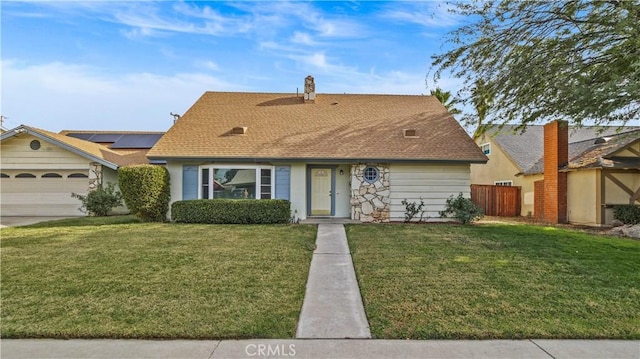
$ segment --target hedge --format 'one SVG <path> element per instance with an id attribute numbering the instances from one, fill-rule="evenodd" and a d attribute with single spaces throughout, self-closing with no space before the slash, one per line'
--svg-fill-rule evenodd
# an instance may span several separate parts
<path id="1" fill-rule="evenodd" d="M 170 175 L 165 167 L 149 165 L 137 165 L 135 166 L 121 167 L 118 171 L 118 181 L 122 196 L 128 209 L 143 221 L 166 221 L 170 198 Z"/>
<path id="2" fill-rule="evenodd" d="M 619 220 L 625 224 L 636 224 L 640 223 L 640 206 L 636 205 L 614 205 L 613 208 L 614 218 Z"/>
<path id="3" fill-rule="evenodd" d="M 290 202 L 286 200 L 274 200 L 266 199 L 262 200 L 248 199 L 202 199 L 198 200 L 188 200 L 173 202 L 171 209 L 172 221 L 187 223 L 233 224 L 262 224 L 289 223 L 290 219 Z"/>

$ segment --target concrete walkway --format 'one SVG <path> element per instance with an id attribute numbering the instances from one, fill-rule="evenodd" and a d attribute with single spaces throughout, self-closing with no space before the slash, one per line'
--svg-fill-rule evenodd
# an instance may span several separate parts
<path id="1" fill-rule="evenodd" d="M 331 339 L 358 338 L 371 338 L 369 327 L 364 309 L 356 276 L 346 238 L 345 230 L 343 224 L 319 224 L 316 243 L 317 248 L 313 253 L 305 295 L 296 333 L 296 338 Z"/>
<path id="2" fill-rule="evenodd" d="M 591 359 L 601 358 L 636 359 L 640 358 L 640 341 L 594 340 L 495 340 L 488 341 L 450 340 L 369 340 L 365 339 L 339 340 L 230 340 L 218 341 L 210 340 L 196 341 L 177 340 L 169 341 L 128 340 L 66 340 L 34 339 L 12 340 L 0 340 L 1 355 L 3 359 L 62 358 L 191 358 L 195 359 L 228 358 L 348 358 L 356 359 L 399 358 L 466 358 L 471 359 L 492 358 Z"/>

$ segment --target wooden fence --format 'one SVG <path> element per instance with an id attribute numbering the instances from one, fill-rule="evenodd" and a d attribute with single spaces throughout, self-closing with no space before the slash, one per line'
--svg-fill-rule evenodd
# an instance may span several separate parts
<path id="1" fill-rule="evenodd" d="M 521 204 L 521 187 L 517 186 L 476 185 L 471 184 L 471 199 L 476 205 L 483 209 L 483 214 L 490 216 L 515 217 L 520 216 Z"/>

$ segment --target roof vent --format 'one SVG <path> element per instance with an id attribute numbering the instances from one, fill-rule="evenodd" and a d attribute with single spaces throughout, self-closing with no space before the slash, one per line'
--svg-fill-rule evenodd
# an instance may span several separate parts
<path id="1" fill-rule="evenodd" d="M 612 138 L 610 137 L 600 137 L 595 139 L 594 144 L 602 144 L 607 142 Z"/>
<path id="2" fill-rule="evenodd" d="M 405 138 L 418 138 L 417 131 L 414 129 L 403 129 L 403 134 Z"/>
<path id="3" fill-rule="evenodd" d="M 248 127 L 235 127 L 231 130 L 230 134 L 235 135 L 242 135 L 246 134 Z"/>

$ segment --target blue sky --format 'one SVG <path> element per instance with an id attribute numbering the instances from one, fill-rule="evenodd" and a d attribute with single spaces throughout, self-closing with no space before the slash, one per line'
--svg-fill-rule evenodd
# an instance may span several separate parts
<path id="1" fill-rule="evenodd" d="M 166 131 L 174 121 L 169 112 L 183 114 L 204 91 L 295 92 L 303 89 L 304 76 L 315 76 L 317 93 L 356 93 L 427 94 L 435 85 L 425 83 L 431 64 L 430 56 L 443 50 L 443 35 L 465 20 L 448 13 L 446 3 L 436 1 L 412 2 L 357 1 L 332 2 L 241 1 L 237 2 L 119 1 L 41 1 L 33 2 L 1 1 L 2 94 L 0 112 L 6 118 L 4 128 L 25 124 L 55 131 L 67 129 L 106 130 L 143 130 Z M 461 81 L 444 77 L 437 85 L 455 93 L 461 85 Z"/>

